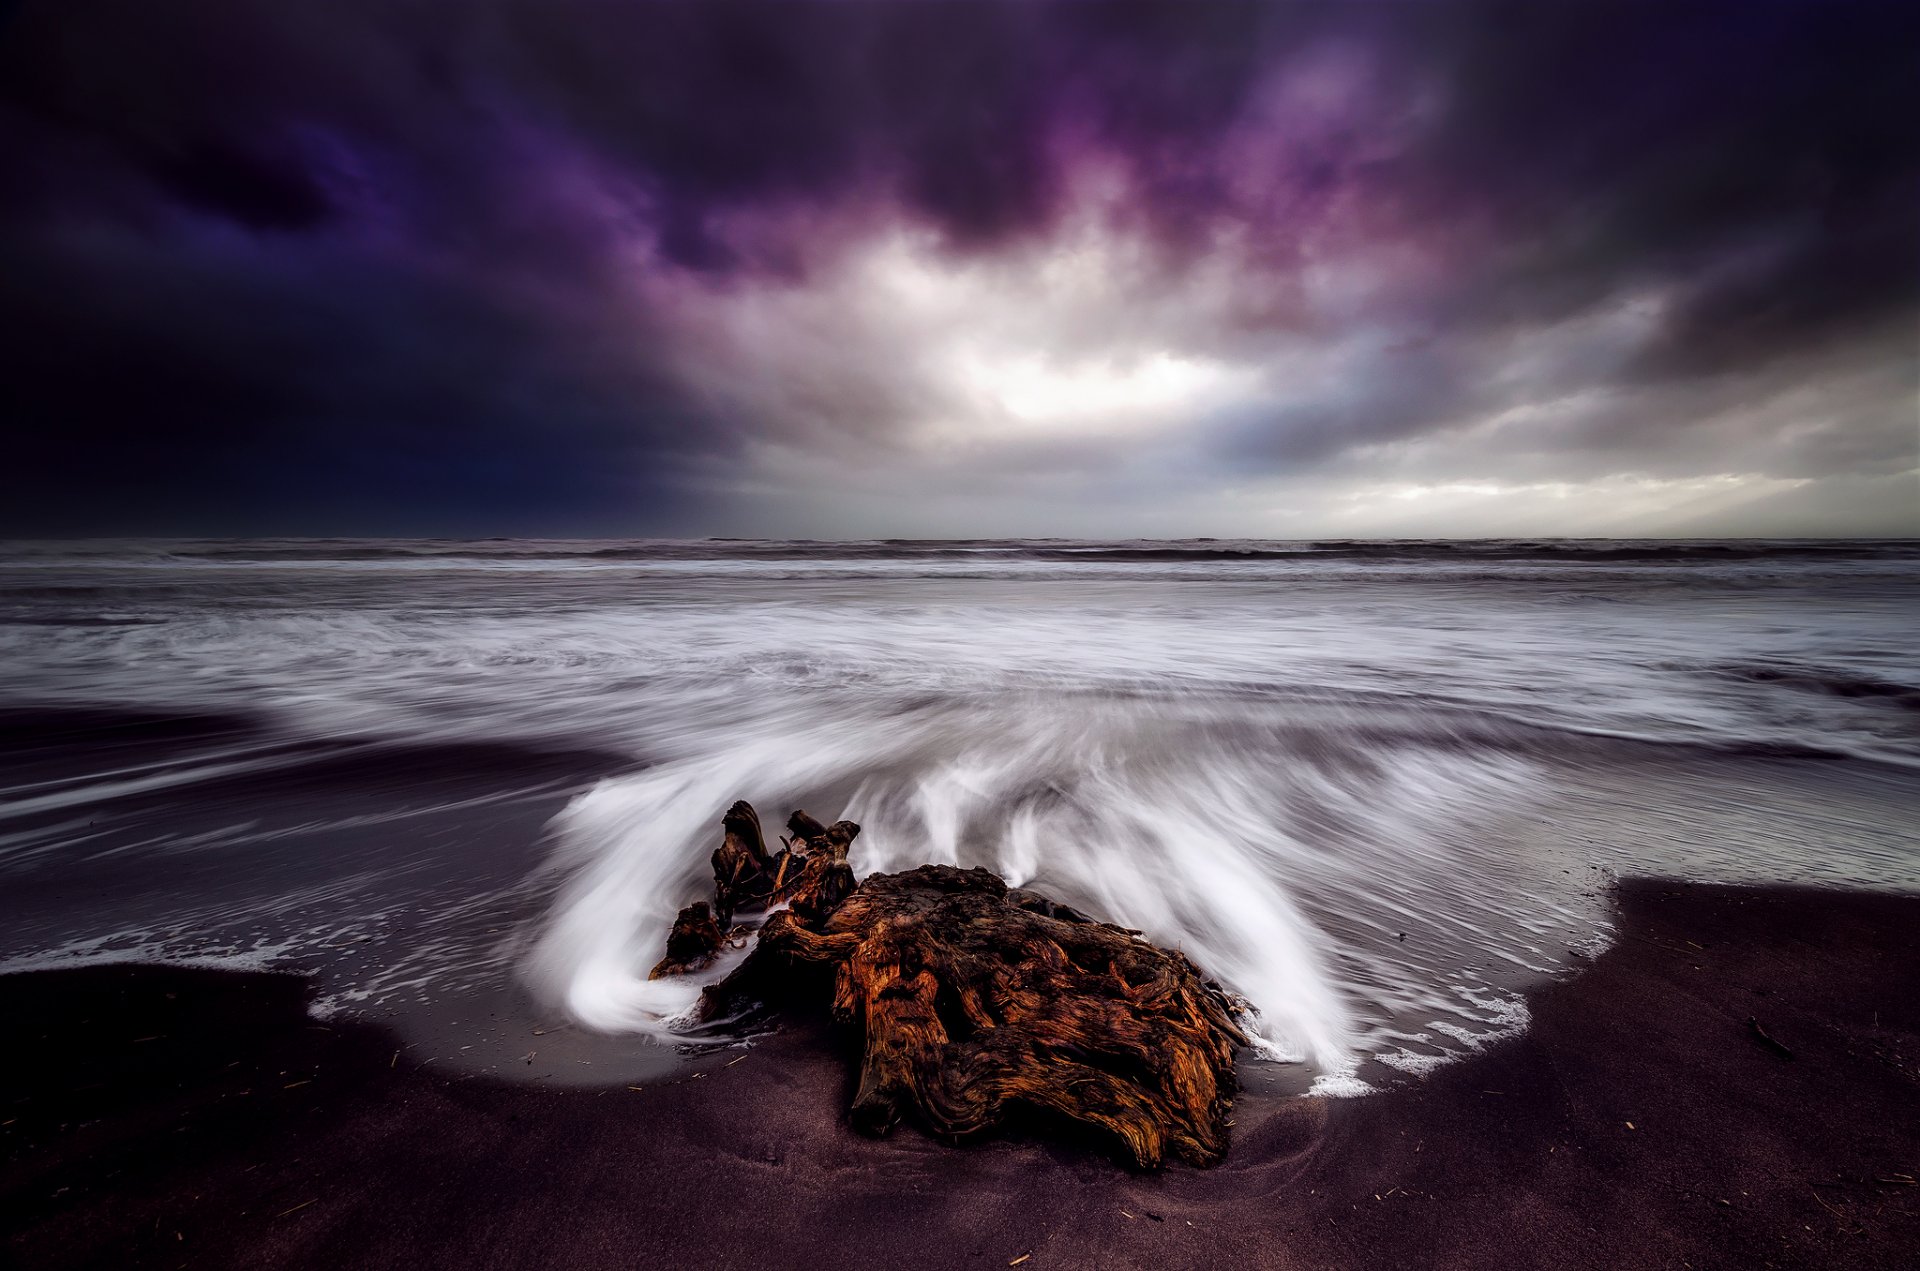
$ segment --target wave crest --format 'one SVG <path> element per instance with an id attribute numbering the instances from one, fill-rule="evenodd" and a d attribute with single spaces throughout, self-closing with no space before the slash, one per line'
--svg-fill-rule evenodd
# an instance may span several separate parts
<path id="1" fill-rule="evenodd" d="M 1478 1029 L 1477 1011 L 1443 980 L 1460 951 L 1452 941 L 1431 941 L 1413 955 L 1389 934 L 1412 912 L 1459 912 L 1457 848 L 1492 803 L 1526 801 L 1537 772 L 1524 758 L 1427 741 L 1404 744 L 1382 763 L 1376 736 L 1329 725 L 1307 732 L 1250 702 L 1067 701 L 940 706 L 857 718 L 790 714 L 749 739 L 604 783 L 572 804 L 560 822 L 560 864 L 570 875 L 530 964 L 536 988 L 587 1026 L 670 1039 L 701 988 L 728 968 L 678 983 L 646 981 L 677 908 L 704 893 L 721 810 L 739 796 L 773 812 L 803 805 L 862 824 L 851 859 L 859 876 L 935 863 L 982 867 L 1188 954 L 1255 1008 L 1251 1030 L 1264 1057 L 1303 1064 L 1322 1077 L 1349 1079 L 1362 1059 L 1388 1042 L 1372 1035 L 1406 1011 L 1434 1010 Z M 1489 930 L 1476 937 L 1498 946 L 1509 936 Z"/>

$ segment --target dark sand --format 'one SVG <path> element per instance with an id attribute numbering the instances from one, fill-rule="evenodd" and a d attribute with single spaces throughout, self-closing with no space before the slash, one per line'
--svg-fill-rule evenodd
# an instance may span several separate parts
<path id="1" fill-rule="evenodd" d="M 645 1090 L 552 1090 L 449 1077 L 410 1065 L 377 1030 L 308 1019 L 300 979 L 129 966 L 0 978 L 0 1224 L 5 1258 L 25 1267 L 914 1267 L 1104 1267 L 1914 1267 L 1920 1259 L 1920 897 L 1633 882 L 1620 888 L 1620 939 L 1583 974 L 1537 993 L 1527 1035 L 1391 1092 L 1352 1101 L 1243 1099 L 1232 1156 L 1220 1169 L 1135 1176 L 1078 1147 L 1012 1140 L 950 1150 L 909 1131 L 871 1143 L 843 1126 L 849 1070 L 819 1025 L 799 1024 L 751 1051 L 716 1054 Z M 1750 1016 L 1793 1053 L 1783 1058 L 1753 1034 Z"/>

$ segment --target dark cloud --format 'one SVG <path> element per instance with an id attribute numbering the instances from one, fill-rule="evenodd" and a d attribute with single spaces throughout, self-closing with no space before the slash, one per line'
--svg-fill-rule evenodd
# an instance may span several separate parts
<path id="1" fill-rule="evenodd" d="M 1155 466 L 1191 483 L 1391 469 L 1416 452 L 1433 472 L 1555 467 L 1566 477 L 1709 463 L 1688 430 L 1839 475 L 1897 470 L 1920 304 L 1920 26 L 1910 5 L 1863 3 L 1094 4 L 349 2 L 312 6 L 217 0 L 184 8 L 116 0 L 38 0 L 0 17 L 0 330 L 0 414 L 13 438 L 0 492 L 7 531 L 565 529 L 705 532 L 768 452 L 953 465 L 970 482 L 1044 500 L 1045 455 L 1072 457 L 1062 497 L 1102 498 L 1090 474 Z M 1043 437 L 941 457 L 923 439 L 1006 411 L 941 371 L 934 347 L 978 335 L 1071 360 L 1111 347 L 1115 366 L 1157 348 L 1232 371 L 1239 396 L 1173 434 Z M 979 310 L 1018 335 L 875 309 L 853 263 L 890 235 L 924 233 L 939 268 L 991 264 L 1042 308 L 1057 301 L 1034 254 L 1083 230 L 1094 189 L 1105 238 L 1134 246 L 1128 277 L 1099 304 L 1058 301 L 1052 332 L 1027 331 L 1016 304 Z M 1833 384 L 1824 407 L 1791 396 L 1795 381 Z"/>
<path id="2" fill-rule="evenodd" d="M 215 213 L 253 230 L 307 231 L 319 228 L 334 210 L 324 190 L 300 168 L 213 141 L 155 166 L 154 176 L 170 194 L 186 204 Z"/>
<path id="3" fill-rule="evenodd" d="M 1424 154 L 1433 184 L 1458 188 L 1461 201 L 1489 198 L 1515 236 L 1455 298 L 1448 316 L 1497 312 L 1521 321 L 1576 311 L 1628 287 L 1672 282 L 1692 291 L 1671 322 L 1652 369 L 1682 373 L 1696 361 L 1718 367 L 1914 307 L 1920 252 L 1913 213 L 1920 208 L 1920 114 L 1911 72 L 1920 49 L 1920 22 L 1907 6 L 1858 4 L 1687 4 L 1663 6 L 1505 5 L 1499 21 L 1474 25 L 1452 68 L 1456 94 L 1442 134 Z"/>

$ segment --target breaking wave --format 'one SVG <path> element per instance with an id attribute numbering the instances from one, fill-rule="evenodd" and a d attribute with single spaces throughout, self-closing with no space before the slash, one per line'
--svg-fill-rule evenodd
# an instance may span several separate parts
<path id="1" fill-rule="evenodd" d="M 543 909 L 521 966 L 542 1000 L 597 1030 L 672 1040 L 701 983 L 647 981 L 675 910 L 704 893 L 721 810 L 745 797 L 776 821 L 794 807 L 863 824 L 852 862 L 860 874 L 936 861 L 981 866 L 1183 950 L 1251 1003 L 1263 1052 L 1332 1092 L 1422 1069 L 1516 1028 L 1525 991 L 1606 930 L 1594 859 L 1633 831 L 1654 866 L 1685 872 L 1710 853 L 1751 871 L 1765 820 L 1722 843 L 1741 805 L 1781 807 L 1772 776 L 1705 815 L 1706 783 L 1652 789 L 1670 773 L 1753 763 L 1752 756 L 1820 756 L 1909 773 L 1920 761 L 1913 689 L 1914 544 L 1148 543 L 758 543 L 179 541 L 25 546 L 0 555 L 0 687 L 20 706 L 111 707 L 174 729 L 187 714 L 211 721 L 189 757 L 124 772 L 26 779 L 6 794 L 14 816 L 42 818 L 0 846 L 0 867 L 34 868 L 80 841 L 95 805 L 279 783 L 419 781 L 438 764 L 487 782 L 551 756 L 555 771 L 606 777 L 565 806 L 538 887 L 486 886 Z M 1906 879 L 1914 866 L 1899 835 L 1831 817 L 1862 854 L 1824 859 L 1802 831 L 1819 817 L 1771 831 L 1763 875 Z M 476 942 L 509 939 L 492 909 L 472 932 L 403 963 L 406 995 L 472 981 Z M 1608 790 L 1580 834 L 1555 827 L 1574 783 Z M 382 859 L 370 842 L 380 892 L 417 863 Z M 343 1003 L 373 991 L 351 972 L 336 987 Z M 268 833 L 235 825 L 222 844 Z M 19 728 L 45 748 L 30 711 Z"/>
<path id="2" fill-rule="evenodd" d="M 782 816 L 795 805 L 862 824 L 851 858 L 857 875 L 933 862 L 982 867 L 1187 953 L 1252 1005 L 1260 1050 L 1332 1080 L 1348 1079 L 1389 1022 L 1411 1015 L 1452 1022 L 1463 1045 L 1513 1008 L 1510 996 L 1494 992 L 1476 1004 L 1443 974 L 1465 951 L 1518 964 L 1541 964 L 1540 935 L 1493 916 L 1534 907 L 1494 884 L 1502 870 L 1473 868 L 1474 886 L 1461 888 L 1462 870 L 1477 857 L 1473 832 L 1495 806 L 1524 804 L 1540 780 L 1537 768 L 1519 755 L 1460 748 L 1446 726 L 1424 731 L 1416 714 L 1400 737 L 1383 746 L 1384 719 L 1342 719 L 1339 710 L 1308 723 L 1298 709 L 1231 699 L 1114 699 L 1016 696 L 987 703 L 886 704 L 856 715 L 795 705 L 760 719 L 746 735 L 688 738 L 693 754 L 602 785 L 573 803 L 559 825 L 569 882 L 532 960 L 536 983 L 586 1025 L 671 1039 L 702 988 L 732 966 L 690 979 L 648 981 L 676 909 L 710 887 L 706 857 L 718 840 L 718 812 L 740 796 Z M 1421 934 L 1412 950 L 1397 936 L 1412 926 Z"/>

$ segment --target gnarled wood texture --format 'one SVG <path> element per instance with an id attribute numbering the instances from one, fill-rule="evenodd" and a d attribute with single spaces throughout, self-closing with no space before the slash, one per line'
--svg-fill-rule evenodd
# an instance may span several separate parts
<path id="1" fill-rule="evenodd" d="M 723 842 L 710 857 L 715 879 L 715 901 L 711 910 L 706 902 L 696 902 L 680 910 L 668 938 L 666 956 L 649 972 L 652 979 L 698 971 L 711 963 L 726 943 L 745 939 L 748 930 L 732 924 L 737 916 L 761 913 L 782 907 L 809 918 L 822 917 L 854 890 L 855 881 L 845 858 L 859 827 L 848 821 L 825 827 L 803 812 L 795 811 L 787 824 L 791 835 L 780 852 L 768 853 L 757 814 L 748 802 L 736 802 L 723 817 Z"/>
<path id="2" fill-rule="evenodd" d="M 937 1136 L 956 1141 L 990 1130 L 1016 1104 L 1056 1114 L 1106 1133 L 1138 1167 L 1156 1168 L 1170 1155 L 1197 1165 L 1213 1164 L 1226 1153 L 1236 1048 L 1246 1044 L 1228 997 L 1185 957 L 1005 883 L 987 870 L 931 866 L 853 883 L 845 852 L 859 828 L 845 821 L 828 828 L 797 812 L 789 822 L 794 838 L 782 854 L 766 854 L 751 807 L 738 802 L 726 817 L 727 838 L 714 857 L 721 913 L 789 904 L 767 920 L 748 960 L 702 1000 L 710 1019 L 755 999 L 775 999 L 810 981 L 789 971 L 810 966 L 832 969 L 834 1016 L 863 1030 L 865 1054 L 851 1118 L 866 1133 L 883 1134 L 908 1115 Z"/>

